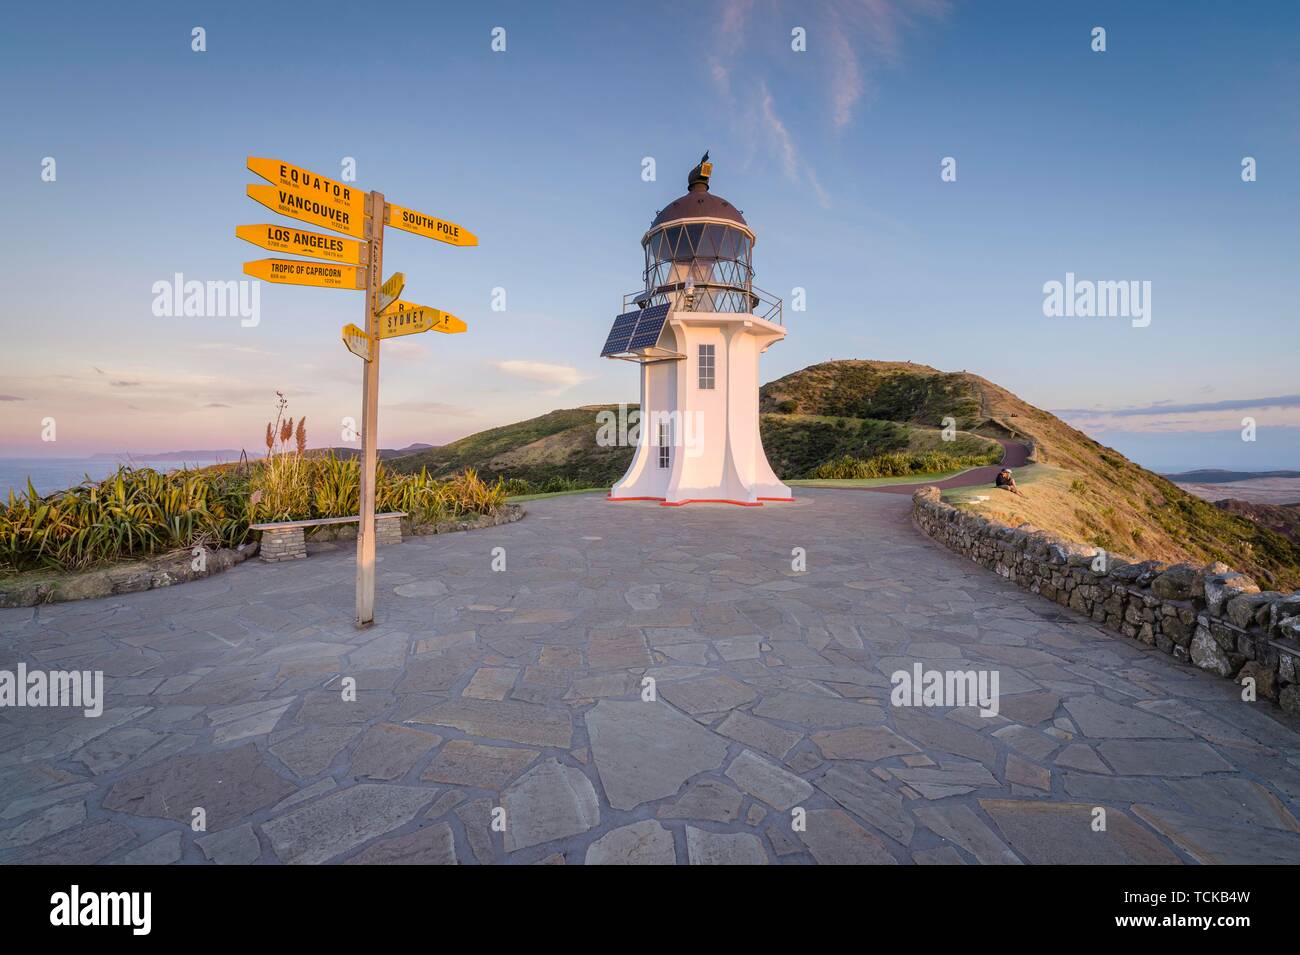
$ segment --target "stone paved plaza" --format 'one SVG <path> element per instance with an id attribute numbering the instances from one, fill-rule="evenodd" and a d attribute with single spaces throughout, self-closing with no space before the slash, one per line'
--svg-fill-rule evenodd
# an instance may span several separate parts
<path id="1" fill-rule="evenodd" d="M 381 551 L 375 627 L 353 628 L 353 558 L 348 546 L 283 565 L 251 561 L 206 581 L 121 597 L 0 612 L 0 668 L 104 670 L 107 704 L 99 719 L 65 709 L 0 710 L 0 862 L 944 863 L 1300 862 L 1300 726 L 1269 703 L 1242 703 L 1239 688 L 1098 627 L 936 546 L 911 527 L 907 497 L 848 490 L 800 490 L 798 503 L 755 508 L 606 503 L 598 494 L 534 501 L 522 522 L 482 531 L 413 539 Z M 998 671 L 1001 714 L 984 719 L 972 708 L 891 707 L 890 674 L 919 662 L 928 670 Z M 793 548 L 806 549 L 807 572 L 791 570 Z M 643 677 L 653 677 L 657 700 L 642 701 Z M 493 548 L 504 548 L 505 571 L 493 572 Z M 206 816 L 206 833 L 191 830 L 196 807 Z"/>

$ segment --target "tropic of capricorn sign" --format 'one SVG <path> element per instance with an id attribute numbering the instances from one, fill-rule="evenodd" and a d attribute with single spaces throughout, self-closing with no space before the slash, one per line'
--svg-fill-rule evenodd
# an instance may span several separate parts
<path id="1" fill-rule="evenodd" d="M 465 323 L 447 312 L 398 300 L 406 281 L 400 272 L 382 281 L 384 230 L 385 225 L 456 246 L 477 246 L 477 238 L 462 226 L 386 202 L 382 193 L 364 191 L 276 159 L 248 157 L 247 168 L 272 184 L 247 186 L 247 195 L 276 213 L 353 237 L 348 239 L 301 230 L 295 226 L 249 225 L 236 227 L 236 236 L 270 251 L 330 260 L 330 265 L 292 259 L 269 258 L 245 263 L 244 273 L 270 282 L 366 291 L 364 328 L 348 323 L 341 332 L 346 348 L 363 360 L 362 463 L 360 482 L 360 521 L 357 545 L 356 618 L 359 627 L 373 622 L 375 571 L 375 481 L 377 458 L 377 418 L 380 341 L 386 338 L 432 330 L 449 333 L 465 332 Z"/>

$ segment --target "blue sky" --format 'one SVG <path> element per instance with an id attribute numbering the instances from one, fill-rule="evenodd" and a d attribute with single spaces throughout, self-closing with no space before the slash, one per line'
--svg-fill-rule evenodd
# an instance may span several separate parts
<path id="1" fill-rule="evenodd" d="M 622 294 L 640 285 L 640 236 L 656 211 L 684 191 L 686 173 L 707 147 L 715 162 L 713 189 L 742 209 L 757 233 L 756 283 L 782 297 L 805 287 L 808 311 L 785 313 L 790 337 L 764 357 L 764 381 L 828 358 L 904 359 L 982 374 L 1152 467 L 1300 467 L 1299 301 L 1300 4 L 837 2 L 732 3 L 550 4 L 49 4 L 9 10 L 0 50 L 4 230 L 0 372 L 0 455 L 257 446 L 277 389 L 308 419 L 313 444 L 339 444 L 339 420 L 359 414 L 360 363 L 338 343 L 339 326 L 360 320 L 361 294 L 263 284 L 256 328 L 230 318 L 157 318 L 151 310 L 154 281 L 241 279 L 241 262 L 271 255 L 233 237 L 236 224 L 284 221 L 244 197 L 246 155 L 271 155 L 337 178 L 344 156 L 356 159 L 357 185 L 476 231 L 482 245 L 461 250 L 389 230 L 385 270 L 407 273 L 406 298 L 452 311 L 471 325 L 466 336 L 426 335 L 384 345 L 380 445 L 437 442 L 560 407 L 637 398 L 635 369 L 596 357 Z M 1070 272 L 1082 279 L 1151 281 L 1152 323 L 1142 329 L 1121 318 L 1045 318 L 1042 285 Z M 1241 182 L 1241 157 L 1256 157 L 1259 181 Z M 41 419 L 56 418 L 58 442 L 41 443 Z M 957 159 L 957 182 L 940 181 L 940 160 Z M 1244 415 L 1257 419 L 1257 441 L 1239 440 Z M 1090 49 L 1092 27 L 1107 29 L 1107 52 Z M 191 51 L 192 27 L 206 29 L 207 52 Z M 57 160 L 57 181 L 41 182 L 41 160 Z M 792 28 L 807 30 L 807 52 L 791 50 Z M 506 52 L 489 48 L 495 26 L 506 28 Z M 644 156 L 656 158 L 657 181 L 641 180 Z M 507 311 L 490 310 L 495 287 L 506 289 Z"/>

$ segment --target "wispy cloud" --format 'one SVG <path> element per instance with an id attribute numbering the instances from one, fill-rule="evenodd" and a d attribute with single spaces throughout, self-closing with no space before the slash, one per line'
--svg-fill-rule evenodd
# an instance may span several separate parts
<path id="1" fill-rule="evenodd" d="M 949 0 L 837 0 L 828 5 L 830 64 L 830 89 L 833 122 L 837 129 L 849 124 L 858 101 L 873 91 L 869 87 L 869 76 L 882 69 L 901 66 L 906 33 L 922 28 L 925 21 L 941 22 L 947 18 L 952 6 Z"/>
<path id="2" fill-rule="evenodd" d="M 437 414 L 445 417 L 468 418 L 473 418 L 477 416 L 477 412 L 473 409 L 448 403 L 426 400 L 409 400 L 394 403 L 388 406 L 392 410 Z"/>
<path id="3" fill-rule="evenodd" d="M 1195 432 L 1212 432 L 1241 428 L 1243 416 L 1254 418 L 1258 426 L 1300 426 L 1300 394 L 1200 402 L 1177 403 L 1164 401 L 1138 406 L 1126 406 L 1108 409 L 1096 408 L 1074 408 L 1056 409 L 1052 412 L 1076 427 L 1093 434 L 1115 431 L 1160 433 Z"/>
<path id="4" fill-rule="evenodd" d="M 1060 409 L 1053 412 L 1059 416 L 1091 414 L 1103 414 L 1117 417 L 1163 415 L 1203 412 L 1230 411 L 1258 408 L 1285 408 L 1300 407 L 1300 395 L 1284 395 L 1280 396 L 1237 399 L 1181 404 L 1175 404 L 1164 401 L 1142 406 L 1130 406 L 1111 409 Z"/>
<path id="5" fill-rule="evenodd" d="M 814 191 L 822 208 L 829 208 L 829 196 L 821 186 L 812 167 L 800 159 L 798 151 L 786 126 L 777 113 L 773 99 L 765 84 L 763 84 L 760 111 L 763 127 L 774 146 L 784 174 L 793 182 L 807 182 Z"/>
<path id="6" fill-rule="evenodd" d="M 832 7 L 832 22 L 836 28 L 828 36 L 832 72 L 831 83 L 832 117 L 833 124 L 837 129 L 848 125 L 852 118 L 852 109 L 863 94 L 863 77 L 855 51 L 848 37 L 840 27 L 839 18 Z"/>
<path id="7" fill-rule="evenodd" d="M 576 385 L 589 378 L 573 366 L 546 363 L 528 360 L 505 360 L 494 363 L 498 369 L 508 375 L 550 386 L 550 393 L 558 393 Z"/>
<path id="8" fill-rule="evenodd" d="M 389 339 L 384 345 L 384 357 L 401 361 L 415 361 L 427 359 L 429 355 L 428 347 L 418 342 L 399 339 Z"/>
<path id="9" fill-rule="evenodd" d="M 17 396 L 5 394 L 0 394 L 0 401 L 22 401 L 27 399 Z"/>
<path id="10" fill-rule="evenodd" d="M 244 345 L 238 345 L 222 342 L 195 343 L 191 348 L 198 351 L 218 351 L 238 354 L 259 355 L 268 355 L 272 353 L 260 348 Z"/>
<path id="11" fill-rule="evenodd" d="M 815 7 L 788 0 L 771 0 L 757 16 L 755 0 L 727 0 L 721 7 L 707 65 L 714 88 L 727 110 L 747 123 L 757 115 L 766 145 L 788 180 L 809 187 L 824 208 L 831 200 L 811 164 L 798 148 L 787 115 L 778 111 L 777 100 L 796 94 L 776 86 L 780 72 L 770 68 L 775 57 L 791 54 L 789 30 L 772 30 L 772 24 L 779 21 L 803 26 L 807 33 L 807 51 L 801 54 L 821 63 L 825 77 L 830 129 L 837 132 L 851 124 L 860 101 L 872 94 L 870 79 L 877 70 L 901 66 L 906 35 L 929 21 L 943 21 L 951 9 L 950 0 L 831 0 Z"/>

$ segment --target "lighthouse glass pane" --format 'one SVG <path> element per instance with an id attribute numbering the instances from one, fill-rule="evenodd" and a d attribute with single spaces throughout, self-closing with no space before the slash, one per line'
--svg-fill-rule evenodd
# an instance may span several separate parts
<path id="1" fill-rule="evenodd" d="M 699 223 L 686 226 L 686 232 L 690 242 L 692 254 L 696 254 L 695 250 L 699 248 L 704 225 Z M 681 251 L 679 246 L 679 252 Z"/>
<path id="2" fill-rule="evenodd" d="M 697 256 L 701 257 L 714 258 L 717 254 L 716 247 L 716 240 L 718 233 L 722 231 L 722 227 L 708 225 L 703 229 L 696 251 Z"/>
<path id="3" fill-rule="evenodd" d="M 659 253 L 659 257 L 664 260 L 671 260 L 674 256 L 674 251 L 676 247 L 677 241 L 681 233 L 680 227 L 673 227 L 675 228 L 665 229 L 661 234 L 661 245 Z"/>
<path id="4" fill-rule="evenodd" d="M 735 258 L 738 248 L 738 239 L 740 234 L 737 230 L 725 227 L 719 227 L 720 234 L 716 241 L 717 255 L 721 258 Z"/>
<path id="5" fill-rule="evenodd" d="M 662 260 L 667 261 L 671 261 L 674 254 L 675 242 L 681 231 L 679 227 L 673 229 L 665 230 L 660 233 L 660 245 L 658 253 L 658 257 Z"/>
<path id="6" fill-rule="evenodd" d="M 687 227 L 680 227 L 674 230 L 678 235 L 674 248 L 674 259 L 677 261 L 689 261 L 693 256 L 693 247 L 690 240 Z"/>

